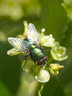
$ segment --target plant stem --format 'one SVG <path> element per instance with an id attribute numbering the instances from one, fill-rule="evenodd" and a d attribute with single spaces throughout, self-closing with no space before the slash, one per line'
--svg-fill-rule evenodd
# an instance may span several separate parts
<path id="1" fill-rule="evenodd" d="M 38 90 L 38 96 L 42 96 L 42 93 L 44 85 L 43 83 L 40 88 L 40 90 Z"/>

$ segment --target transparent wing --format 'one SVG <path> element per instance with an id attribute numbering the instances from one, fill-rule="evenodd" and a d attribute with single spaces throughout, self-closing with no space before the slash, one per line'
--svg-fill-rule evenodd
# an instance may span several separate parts
<path id="1" fill-rule="evenodd" d="M 30 23 L 29 22 L 28 31 L 28 39 L 29 41 L 37 44 L 37 45 L 40 44 L 40 35 L 37 31 L 34 25 Z"/>
<path id="2" fill-rule="evenodd" d="M 22 39 L 18 38 L 9 37 L 8 40 L 9 43 L 15 48 L 19 51 L 25 54 L 28 54 L 28 51 L 25 45 L 22 41 L 24 41 Z"/>

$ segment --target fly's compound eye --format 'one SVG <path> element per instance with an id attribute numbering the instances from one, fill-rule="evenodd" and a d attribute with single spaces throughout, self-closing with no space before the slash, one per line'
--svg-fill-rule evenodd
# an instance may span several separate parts
<path id="1" fill-rule="evenodd" d="M 47 61 L 48 59 L 47 55 L 46 57 L 45 55 L 44 60 Z"/>

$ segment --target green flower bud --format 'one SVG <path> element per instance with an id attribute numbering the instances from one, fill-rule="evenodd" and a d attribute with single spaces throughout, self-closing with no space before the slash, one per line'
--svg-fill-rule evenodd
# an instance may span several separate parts
<path id="1" fill-rule="evenodd" d="M 8 49 L 7 54 L 11 56 L 20 54 L 20 52 L 15 48 L 13 48 L 9 50 Z"/>
<path id="2" fill-rule="evenodd" d="M 36 79 L 40 82 L 45 83 L 49 81 L 50 79 L 50 73 L 47 71 L 43 69 L 41 69 L 36 77 Z"/>
<path id="3" fill-rule="evenodd" d="M 59 69 L 64 68 L 64 66 L 62 65 L 60 65 L 56 63 L 54 64 L 50 64 L 49 69 L 51 73 L 51 74 L 55 75 L 59 74 Z"/>
<path id="4" fill-rule="evenodd" d="M 59 43 L 57 41 L 53 47 L 52 46 L 51 54 L 54 60 L 61 61 L 62 61 L 68 58 L 68 56 L 66 54 L 66 48 L 62 46 L 59 46 Z"/>
<path id="5" fill-rule="evenodd" d="M 45 35 L 43 33 L 45 32 L 45 28 L 42 28 L 41 31 L 42 33 L 41 34 Z"/>

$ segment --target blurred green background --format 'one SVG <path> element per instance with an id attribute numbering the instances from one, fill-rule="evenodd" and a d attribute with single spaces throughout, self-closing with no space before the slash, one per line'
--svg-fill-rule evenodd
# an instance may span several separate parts
<path id="1" fill-rule="evenodd" d="M 9 49 L 13 47 L 8 43 L 7 39 L 9 36 L 13 37 L 19 34 L 23 33 L 24 29 L 23 21 L 25 21 L 25 20 L 29 23 L 33 23 L 40 32 L 41 28 L 46 28 L 46 30 L 45 34 L 53 34 L 53 35 L 57 41 L 59 41 L 61 45 L 65 46 L 67 49 L 68 59 L 60 63 L 64 65 L 64 69 L 60 70 L 60 74 L 56 78 L 52 78 L 49 82 L 45 84 L 42 94 L 42 96 L 72 96 L 72 0 L 0 0 L 0 96 L 26 96 L 22 94 L 16 94 L 18 93 L 21 82 L 21 61 L 20 61 L 18 56 L 15 56 L 11 57 L 7 55 L 8 48 Z M 37 96 L 35 91 L 35 94 L 32 96 Z"/>

